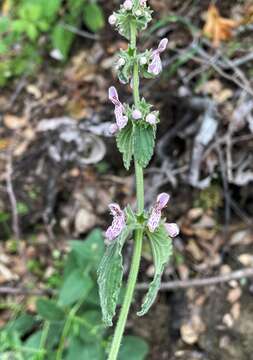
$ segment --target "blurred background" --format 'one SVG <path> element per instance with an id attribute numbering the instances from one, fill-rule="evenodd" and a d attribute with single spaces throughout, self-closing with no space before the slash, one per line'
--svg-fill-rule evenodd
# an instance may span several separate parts
<path id="1" fill-rule="evenodd" d="M 131 101 L 131 88 L 117 84 L 115 68 L 118 49 L 127 47 L 127 43 L 107 23 L 108 16 L 121 5 L 119 1 L 67 0 L 1 0 L 0 5 L 0 298 L 0 360 L 33 359 L 104 360 L 110 343 L 113 329 L 105 329 L 102 324 L 96 281 L 97 266 L 104 251 L 103 232 L 111 221 L 107 205 L 111 202 L 135 205 L 134 171 L 125 171 L 113 137 L 109 135 L 108 129 L 113 120 L 113 109 L 107 98 L 107 88 L 116 85 L 123 101 Z M 168 49 L 163 55 L 164 69 L 160 79 L 141 81 L 141 92 L 161 113 L 155 153 L 150 166 L 145 170 L 146 208 L 150 207 L 160 191 L 171 193 L 171 200 L 166 212 L 167 219 L 180 224 L 181 233 L 174 241 L 174 255 L 163 276 L 162 291 L 148 314 L 140 319 L 135 315 L 154 272 L 150 250 L 145 246 L 138 285 L 119 359 L 144 360 L 173 359 L 194 360 L 252 360 L 253 344 L 253 246 L 252 218 L 253 212 L 253 47 L 252 42 L 253 20 L 253 2 L 249 0 L 220 1 L 198 0 L 149 0 L 154 12 L 154 20 L 148 29 L 142 33 L 139 41 L 140 49 L 155 48 L 161 38 L 168 37 Z M 131 242 L 125 248 L 125 277 L 129 273 Z M 204 277 L 204 284 L 197 282 Z"/>

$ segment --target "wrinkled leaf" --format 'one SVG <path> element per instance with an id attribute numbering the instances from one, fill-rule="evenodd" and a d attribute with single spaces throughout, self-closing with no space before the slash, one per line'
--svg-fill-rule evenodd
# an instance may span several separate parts
<path id="1" fill-rule="evenodd" d="M 125 168 L 128 170 L 130 166 L 133 154 L 133 127 L 131 122 L 128 122 L 127 126 L 121 130 L 118 134 L 116 139 L 117 141 L 117 145 L 119 150 L 123 155 L 123 160 Z"/>
<path id="2" fill-rule="evenodd" d="M 161 277 L 165 266 L 167 264 L 172 253 L 172 241 L 167 232 L 163 224 L 153 233 L 147 231 L 147 236 L 150 241 L 155 268 L 154 280 L 150 284 L 149 289 L 144 299 L 141 309 L 137 314 L 138 316 L 142 316 L 147 313 L 147 312 L 152 305 L 155 300 L 157 293 L 159 290 L 161 281 Z"/>
<path id="3" fill-rule="evenodd" d="M 146 126 L 148 127 L 140 126 L 136 126 L 134 134 L 134 154 L 135 158 L 140 165 L 145 168 L 148 164 L 153 154 L 155 142 L 154 130 L 152 126 Z"/>
<path id="4" fill-rule="evenodd" d="M 100 265 L 98 269 L 98 280 L 100 300 L 102 311 L 103 319 L 104 323 L 108 326 L 112 326 L 112 319 L 115 313 L 119 294 L 122 283 L 123 271 L 123 261 L 121 252 L 125 241 L 130 233 L 129 229 L 127 226 L 118 237 L 118 238 L 113 241 L 113 243 L 108 246 L 102 259 Z"/>

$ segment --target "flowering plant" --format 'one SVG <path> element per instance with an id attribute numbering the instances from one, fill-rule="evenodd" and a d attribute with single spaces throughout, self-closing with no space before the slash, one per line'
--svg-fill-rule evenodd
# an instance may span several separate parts
<path id="1" fill-rule="evenodd" d="M 159 112 L 154 110 L 151 104 L 140 98 L 139 89 L 139 77 L 152 78 L 160 74 L 162 70 L 161 54 L 166 48 L 168 40 L 163 38 L 156 49 L 147 50 L 142 53 L 138 53 L 136 45 L 137 34 L 146 28 L 151 19 L 152 11 L 145 0 L 125 0 L 118 11 L 113 13 L 109 18 L 109 23 L 117 29 L 119 33 L 130 41 L 127 51 L 121 50 L 116 65 L 119 81 L 124 84 L 130 83 L 133 90 L 134 104 L 131 106 L 120 101 L 116 88 L 113 86 L 109 88 L 109 99 L 114 106 L 115 122 L 111 125 L 110 132 L 116 136 L 117 146 L 123 157 L 124 166 L 128 170 L 133 159 L 135 168 L 137 200 L 137 209 L 136 214 L 128 205 L 123 211 L 116 202 L 108 205 L 114 220 L 106 232 L 106 242 L 107 248 L 98 270 L 98 280 L 103 319 L 107 326 L 112 326 L 112 319 L 115 314 L 119 294 L 122 283 L 123 271 L 123 264 L 122 249 L 126 240 L 134 236 L 134 248 L 130 273 L 123 303 L 110 350 L 109 360 L 117 359 L 121 341 L 133 295 L 139 269 L 143 240 L 149 240 L 154 260 L 155 270 L 154 278 L 144 299 L 141 309 L 137 314 L 141 316 L 145 314 L 153 303 L 159 289 L 163 271 L 172 253 L 172 237 L 178 236 L 179 230 L 176 223 L 167 223 L 166 219 L 162 218 L 162 211 L 167 205 L 169 201 L 169 195 L 165 193 L 158 195 L 154 205 L 148 212 L 144 208 L 144 187 L 143 170 L 150 162 L 154 149 L 157 123 L 159 123 Z"/>

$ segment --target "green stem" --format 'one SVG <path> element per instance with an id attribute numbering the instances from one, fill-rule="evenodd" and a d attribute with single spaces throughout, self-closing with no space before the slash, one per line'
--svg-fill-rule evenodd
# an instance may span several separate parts
<path id="1" fill-rule="evenodd" d="M 124 332 L 125 326 L 133 295 L 136 283 L 140 262 L 142 246 L 142 241 L 143 233 L 142 228 L 136 231 L 134 250 L 131 267 L 129 275 L 127 287 L 124 300 L 116 328 L 114 335 L 108 360 L 116 360 L 117 358 L 122 338 Z"/>
<path id="2" fill-rule="evenodd" d="M 141 256 L 143 236 L 143 229 L 139 229 L 135 231 L 135 236 L 134 249 L 131 266 L 125 296 L 119 317 L 115 331 L 109 355 L 108 360 L 116 360 L 117 358 L 129 311 L 133 296 L 138 274 L 139 270 Z M 144 190 L 143 169 L 135 159 L 136 190 L 137 196 L 137 210 L 138 214 L 142 213 L 144 209 Z M 138 63 L 136 60 L 134 64 L 133 75 L 133 94 L 135 106 L 138 107 L 140 99 L 139 90 L 139 72 Z M 130 25 L 131 35 L 130 46 L 133 51 L 133 55 L 136 59 L 136 23 L 132 21 Z"/>
<path id="3" fill-rule="evenodd" d="M 81 299 L 70 311 L 66 320 L 62 333 L 57 351 L 55 360 L 62 360 L 62 355 L 64 350 L 65 342 L 66 339 L 68 335 L 72 324 L 73 318 L 75 315 L 77 311 L 78 311 L 84 300 L 85 299 Z"/>

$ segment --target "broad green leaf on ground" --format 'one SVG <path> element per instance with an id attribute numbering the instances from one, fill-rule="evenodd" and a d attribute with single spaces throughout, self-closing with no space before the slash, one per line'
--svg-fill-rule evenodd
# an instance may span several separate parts
<path id="1" fill-rule="evenodd" d="M 85 343 L 89 343 L 97 341 L 102 341 L 103 333 L 104 335 L 105 329 L 104 325 L 101 321 L 101 312 L 97 310 L 88 310 L 90 311 L 82 312 L 79 318 L 76 314 L 75 320 L 79 327 L 78 330 L 78 335 Z"/>
<path id="2" fill-rule="evenodd" d="M 133 154 L 133 126 L 131 122 L 129 121 L 127 125 L 117 134 L 117 139 L 116 137 L 117 145 L 119 150 L 123 155 L 123 162 L 126 169 L 128 170 L 130 166 Z"/>
<path id="3" fill-rule="evenodd" d="M 37 300 L 36 308 L 38 313 L 43 319 L 51 321 L 60 321 L 64 320 L 65 316 L 65 314 L 62 308 L 58 305 L 57 305 L 55 301 L 48 299 L 44 299 L 42 298 Z"/>
<path id="4" fill-rule="evenodd" d="M 93 343 L 84 345 L 78 338 L 72 338 L 70 341 L 69 348 L 67 354 L 66 360 L 76 360 L 80 359 L 85 360 L 104 360 L 105 358 L 104 352 L 100 342 L 96 342 L 98 343 Z"/>
<path id="5" fill-rule="evenodd" d="M 30 315 L 26 314 L 22 314 L 22 315 L 15 319 L 8 322 L 7 327 L 6 325 L 6 330 L 10 330 L 10 331 L 19 333 L 20 336 L 22 336 L 29 332 L 36 323 L 36 321 L 34 317 Z"/>
<path id="6" fill-rule="evenodd" d="M 59 60 L 66 60 L 67 57 L 73 41 L 74 39 L 74 34 L 65 28 L 60 24 L 57 24 L 54 28 L 52 32 L 52 47 L 59 52 L 58 57 Z"/>
<path id="7" fill-rule="evenodd" d="M 135 127 L 134 136 L 134 154 L 135 158 L 140 165 L 145 168 L 149 163 L 152 157 L 154 149 L 155 141 L 154 143 L 155 137 L 154 130 L 152 126 L 151 125 L 146 127 L 142 126 L 137 126 Z"/>
<path id="8" fill-rule="evenodd" d="M 75 255 L 77 256 L 78 262 L 85 263 L 90 262 L 88 263 L 92 263 L 96 268 L 104 252 L 105 248 L 103 236 L 101 230 L 97 229 L 95 229 L 88 235 L 84 241 L 71 241 L 71 247 Z"/>
<path id="9" fill-rule="evenodd" d="M 123 272 L 123 268 L 122 249 L 125 241 L 130 234 L 130 230 L 126 226 L 121 234 L 107 248 L 99 266 L 98 271 L 98 280 L 100 300 L 102 310 L 102 314 L 104 323 L 108 326 L 112 326 L 112 319 L 115 313 L 119 294 L 122 283 Z"/>
<path id="10" fill-rule="evenodd" d="M 172 241 L 167 232 L 163 224 L 153 233 L 146 231 L 147 236 L 150 241 L 154 263 L 155 269 L 154 279 L 150 284 L 149 289 L 144 299 L 141 309 L 137 314 L 138 316 L 142 316 L 147 313 L 147 312 L 155 300 L 157 293 L 159 290 L 161 281 L 161 277 L 165 266 L 167 264 L 172 253 Z"/>
<path id="11" fill-rule="evenodd" d="M 105 21 L 103 11 L 101 7 L 95 3 L 89 3 L 84 6 L 84 8 L 83 21 L 90 31 L 91 30 L 92 32 L 96 32 L 100 30 L 104 27 L 105 23 Z"/>
<path id="12" fill-rule="evenodd" d="M 133 336 L 127 336 L 123 338 L 123 339 L 119 354 L 118 360 L 130 360 L 128 359 L 135 360 L 144 360 L 146 357 L 148 353 L 149 349 L 148 345 L 144 340 L 139 337 Z"/>
<path id="13" fill-rule="evenodd" d="M 59 295 L 59 305 L 61 305 L 65 306 L 70 305 L 77 301 L 85 298 L 93 287 L 93 283 L 89 275 L 85 274 L 81 271 L 77 269 L 68 276 L 64 282 Z"/>

